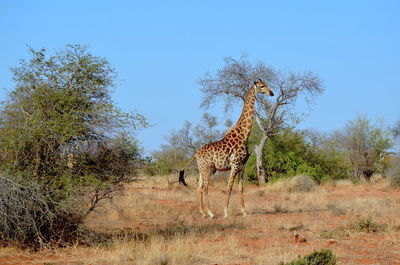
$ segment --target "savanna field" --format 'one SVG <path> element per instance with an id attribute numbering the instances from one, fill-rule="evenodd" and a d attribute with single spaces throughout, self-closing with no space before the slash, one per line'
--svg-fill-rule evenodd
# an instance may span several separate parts
<path id="1" fill-rule="evenodd" d="M 86 218 L 85 222 L 94 232 L 89 237 L 86 244 L 79 243 L 63 248 L 46 249 L 35 252 L 10 246 L 0 248 L 0 264 L 277 264 L 291 261 L 319 250 L 328 249 L 336 256 L 337 264 L 400 264 L 400 191 L 389 186 L 386 179 L 375 177 L 371 183 L 354 184 L 347 180 L 333 182 L 317 186 L 304 177 L 297 177 L 289 181 L 280 181 L 262 186 L 245 186 L 246 207 L 249 213 L 247 217 L 241 216 L 238 200 L 238 193 L 234 190 L 231 200 L 230 215 L 229 219 L 223 219 L 223 203 L 225 196 L 225 178 L 214 179 L 210 188 L 210 200 L 212 208 L 217 215 L 217 219 L 205 219 L 198 213 L 195 186 L 195 177 L 188 177 L 189 189 L 171 181 L 177 176 L 161 177 L 139 177 L 136 181 L 125 186 L 121 196 L 108 200 L 104 200 L 99 207 Z"/>
<path id="2" fill-rule="evenodd" d="M 338 264 L 400 264 L 400 164 L 394 141 L 400 138 L 400 121 L 390 128 L 361 114 L 335 133 L 325 134 L 310 130 L 298 130 L 293 127 L 302 118 L 283 107 L 293 103 L 301 96 L 321 94 L 324 90 L 319 76 L 308 72 L 297 74 L 277 71 L 262 64 L 252 65 L 245 57 L 224 60 L 226 65 L 215 74 L 216 79 L 207 73 L 202 80 L 205 105 L 215 103 L 216 96 L 228 93 L 231 98 L 224 103 L 226 107 L 236 100 L 242 100 L 242 112 L 236 124 L 226 122 L 227 131 L 217 128 L 217 117 L 205 112 L 197 126 L 187 120 L 181 129 L 171 131 L 164 144 L 150 155 L 141 147 L 135 133 L 150 126 L 150 122 L 140 113 L 125 113 L 114 104 L 110 89 L 117 82 L 116 73 L 106 59 L 92 55 L 85 45 L 67 45 L 65 49 L 47 58 L 45 49 L 29 50 L 32 57 L 29 62 L 23 61 L 13 69 L 16 86 L 0 109 L 0 249 L 0 264 L 136 264 L 140 265 L 213 264 L 331 265 Z M 203 218 L 198 209 L 197 186 L 201 186 L 206 205 L 206 192 L 209 187 L 209 200 L 216 219 Z M 232 169 L 228 187 L 236 179 L 239 187 L 231 195 L 228 219 L 222 218 L 225 201 L 230 191 L 227 187 L 228 172 L 215 174 L 208 188 L 211 173 Z M 263 113 L 254 124 L 255 102 L 259 94 L 265 94 L 260 102 Z M 243 217 L 241 195 L 243 180 L 245 184 L 245 202 L 248 216 Z M 219 83 L 231 80 L 227 87 L 238 89 L 229 93 Z M 178 184 L 178 175 L 181 181 L 186 171 L 188 187 Z M 197 171 L 189 165 L 195 158 L 197 162 Z M 275 92 L 260 78 L 254 80 L 254 76 L 260 76 L 269 83 Z"/>
<path id="3" fill-rule="evenodd" d="M 0 63 L 0 230 L 0 265 L 377 265 L 400 265 L 400 48 L 400 1 L 95 1 L 0 1 L 1 58 Z"/>

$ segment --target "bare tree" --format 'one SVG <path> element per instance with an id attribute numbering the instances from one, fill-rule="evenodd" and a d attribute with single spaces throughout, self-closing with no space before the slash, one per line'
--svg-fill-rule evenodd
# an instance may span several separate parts
<path id="1" fill-rule="evenodd" d="M 315 96 L 320 95 L 323 91 L 322 83 L 319 77 L 311 71 L 302 72 L 284 71 L 280 71 L 261 62 L 253 64 L 247 59 L 247 55 L 243 55 L 238 59 L 230 57 L 224 59 L 225 65 L 214 74 L 206 73 L 198 81 L 204 96 L 200 107 L 208 108 L 215 103 L 220 100 L 224 103 L 224 109 L 227 114 L 232 109 L 237 102 L 244 102 L 246 93 L 249 87 L 253 84 L 254 80 L 261 79 L 267 82 L 268 86 L 274 91 L 276 97 L 271 100 L 259 95 L 257 101 L 255 120 L 262 133 L 259 143 L 255 145 L 254 150 L 257 162 L 257 172 L 259 184 L 267 181 L 267 175 L 264 170 L 263 159 L 263 149 L 268 138 L 286 122 L 291 119 L 299 120 L 300 116 L 293 111 L 293 107 L 299 97 L 304 97 L 307 103 L 311 104 Z"/>
<path id="2" fill-rule="evenodd" d="M 180 129 L 171 131 L 170 135 L 166 137 L 167 142 L 168 142 L 168 146 L 166 146 L 164 146 L 164 149 L 168 149 L 168 147 L 169 146 L 170 147 L 174 149 L 179 149 L 183 150 L 185 154 L 192 155 L 196 151 L 198 147 L 193 135 L 193 126 L 191 122 L 187 121 L 185 121 L 183 127 Z"/>
<path id="3" fill-rule="evenodd" d="M 343 130 L 337 132 L 336 137 L 339 141 L 340 146 L 347 152 L 348 159 L 353 169 L 353 175 L 354 179 L 358 179 L 362 176 L 369 181 L 372 174 L 380 168 L 384 157 L 393 144 L 389 135 L 383 128 L 383 123 L 372 124 L 366 116 L 359 116 L 353 121 L 349 121 Z"/>
<path id="4" fill-rule="evenodd" d="M 173 130 L 166 138 L 168 143 L 161 146 L 161 150 L 153 152 L 154 162 L 157 166 L 156 171 L 160 174 L 169 174 L 178 168 L 182 168 L 183 164 L 189 157 L 193 156 L 198 149 L 205 144 L 217 141 L 221 139 L 223 135 L 222 131 L 218 129 L 218 121 L 216 117 L 208 113 L 204 113 L 199 124 L 195 125 L 188 121 L 185 121 L 182 128 L 178 130 Z M 229 122 L 224 125 L 231 125 Z"/>
<path id="5" fill-rule="evenodd" d="M 182 129 L 176 131 L 172 131 L 170 135 L 166 138 L 170 146 L 184 150 L 188 156 L 192 156 L 199 148 L 205 144 L 216 141 L 222 138 L 223 134 L 220 130 L 217 129 L 218 124 L 217 117 L 214 116 L 208 113 L 204 113 L 202 116 L 201 123 L 194 126 L 191 122 L 185 121 Z"/>

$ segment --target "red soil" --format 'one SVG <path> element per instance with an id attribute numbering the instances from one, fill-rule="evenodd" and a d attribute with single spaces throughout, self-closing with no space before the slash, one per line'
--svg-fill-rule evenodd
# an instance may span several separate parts
<path id="1" fill-rule="evenodd" d="M 280 249 L 294 252 L 296 255 L 307 255 L 314 250 L 331 249 L 336 256 L 339 264 L 371 264 L 400 265 L 400 231 L 392 229 L 385 232 L 369 233 L 352 230 L 348 228 L 354 217 L 348 213 L 336 215 L 329 209 L 319 209 L 321 210 L 275 212 L 270 210 L 260 211 L 263 206 L 269 206 L 279 202 L 279 198 L 274 195 L 266 193 L 258 198 L 255 191 L 262 189 L 258 187 L 248 187 L 246 191 L 246 199 L 254 200 L 252 204 L 258 207 L 249 208 L 250 216 L 244 219 L 240 216 L 235 194 L 232 199 L 231 218 L 239 223 L 243 222 L 243 227 L 226 229 L 218 234 L 221 236 L 203 236 L 198 238 L 197 244 L 203 244 L 211 247 L 225 242 L 233 236 L 238 244 L 238 252 L 242 254 L 233 261 L 231 257 L 232 250 L 226 249 L 221 250 L 224 260 L 224 264 L 255 264 L 255 257 L 266 255 Z M 197 201 L 181 201 L 167 198 L 154 200 L 154 203 L 170 209 L 172 214 L 168 216 L 153 216 L 153 218 L 145 217 L 144 213 L 138 214 L 124 223 L 116 223 L 108 224 L 107 230 L 113 230 L 128 229 L 132 231 L 146 231 L 154 226 L 165 227 L 179 219 L 191 225 L 214 224 L 224 224 L 226 220 L 219 218 L 212 220 L 200 218 L 196 210 Z M 320 187 L 319 189 L 325 192 L 325 198 L 329 201 L 345 201 L 356 197 L 364 198 L 388 199 L 396 201 L 399 206 L 400 192 L 376 186 L 359 185 L 361 186 L 329 187 Z M 0 264 L 78 264 L 77 261 L 85 258 L 71 255 L 58 255 L 41 252 L 0 258 Z M 221 188 L 211 188 L 210 197 L 221 198 L 212 207 L 217 215 L 221 218 L 223 197 L 225 197 L 221 192 Z M 151 188 L 142 184 L 129 187 L 126 192 L 139 192 L 150 189 L 158 193 L 170 193 L 170 189 Z M 342 235 L 338 232 L 334 241 L 320 235 L 323 230 L 338 231 L 345 228 L 351 230 L 350 235 Z M 307 242 L 296 242 L 294 236 L 294 230 L 298 230 L 299 234 L 305 238 Z M 92 216 L 92 227 L 104 227 L 104 223 L 96 224 L 96 216 Z M 318 220 L 323 226 L 317 228 L 310 226 Z M 152 209 L 145 209 L 147 215 L 151 214 Z M 398 215 L 391 218 L 400 218 L 400 208 Z M 92 255 L 88 249 L 87 257 Z M 266 259 L 264 264 L 269 264 Z M 383 217 L 383 222 L 387 220 Z"/>

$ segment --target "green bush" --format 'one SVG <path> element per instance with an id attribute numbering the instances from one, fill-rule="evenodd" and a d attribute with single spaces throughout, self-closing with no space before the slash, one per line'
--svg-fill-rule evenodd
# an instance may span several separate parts
<path id="1" fill-rule="evenodd" d="M 165 175 L 173 173 L 181 169 L 188 160 L 186 153 L 182 149 L 176 148 L 163 148 L 162 150 L 154 152 L 153 154 L 155 161 L 149 164 L 151 171 L 156 175 Z M 195 166 L 195 162 L 190 165 Z"/>
<path id="2" fill-rule="evenodd" d="M 307 256 L 301 257 L 297 260 L 290 262 L 286 263 L 282 262 L 278 264 L 280 265 L 335 265 L 336 263 L 336 258 L 334 254 L 329 249 L 325 249 L 327 250 L 315 251 Z"/>
<path id="3" fill-rule="evenodd" d="M 267 176 L 272 179 L 290 177 L 303 174 L 311 177 L 318 184 L 328 179 L 340 179 L 348 177 L 348 170 L 342 154 L 331 145 L 327 144 L 322 149 L 317 145 L 312 145 L 306 141 L 307 132 L 301 131 L 296 131 L 288 129 L 275 134 L 268 139 L 264 148 L 264 165 Z M 245 167 L 244 177 L 249 181 L 253 181 L 257 179 L 255 155 L 252 153 Z M 253 151 L 253 146 L 258 132 L 254 132 L 251 137 L 250 142 L 250 150 Z"/>
<path id="4" fill-rule="evenodd" d="M 251 154 L 248 159 L 245 166 L 244 171 L 244 176 L 247 181 L 251 183 L 256 184 L 258 183 L 258 180 L 256 166 L 256 156 L 253 154 Z"/>
<path id="5" fill-rule="evenodd" d="M 311 177 L 311 179 L 315 182 L 319 184 L 323 181 L 326 175 L 324 175 L 324 173 L 321 167 L 322 166 L 317 164 L 313 166 L 311 166 L 306 163 L 304 163 L 300 165 L 299 166 L 296 170 L 296 174 L 303 174 Z"/>

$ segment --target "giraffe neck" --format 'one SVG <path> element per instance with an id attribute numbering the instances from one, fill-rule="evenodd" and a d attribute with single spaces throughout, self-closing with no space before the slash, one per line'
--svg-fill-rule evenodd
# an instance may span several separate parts
<path id="1" fill-rule="evenodd" d="M 247 93 L 245 101 L 241 115 L 239 119 L 235 125 L 225 134 L 225 137 L 233 135 L 235 135 L 243 142 L 247 142 L 251 132 L 253 119 L 254 119 L 254 105 L 257 93 L 256 91 L 256 87 L 252 86 Z"/>

